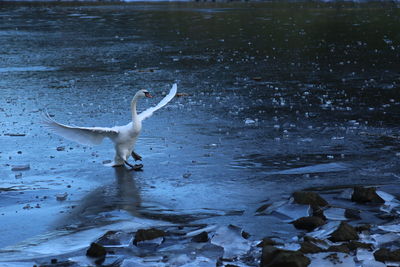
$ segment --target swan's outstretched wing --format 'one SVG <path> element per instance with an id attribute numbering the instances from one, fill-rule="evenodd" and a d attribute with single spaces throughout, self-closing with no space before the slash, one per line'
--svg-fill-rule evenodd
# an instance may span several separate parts
<path id="1" fill-rule="evenodd" d="M 50 118 L 48 114 L 44 114 L 44 119 L 43 123 L 44 127 L 57 134 L 65 138 L 76 142 L 85 145 L 96 145 L 100 144 L 105 137 L 112 139 L 118 135 L 118 130 L 112 128 L 92 127 L 80 127 L 64 125 L 57 122 Z"/>
<path id="2" fill-rule="evenodd" d="M 176 94 L 177 92 L 177 84 L 173 84 L 173 85 L 168 95 L 165 96 L 156 106 L 149 108 L 142 112 L 138 115 L 139 120 L 142 121 L 147 118 L 151 116 L 157 110 L 161 108 L 166 105 L 169 101 L 171 101 Z"/>

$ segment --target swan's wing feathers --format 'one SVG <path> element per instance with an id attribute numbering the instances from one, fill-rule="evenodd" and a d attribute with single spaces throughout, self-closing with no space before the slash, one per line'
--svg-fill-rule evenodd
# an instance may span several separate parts
<path id="1" fill-rule="evenodd" d="M 58 123 L 52 119 L 46 114 L 43 123 L 44 126 L 51 131 L 65 138 L 78 143 L 85 145 L 96 145 L 100 144 L 105 137 L 112 139 L 118 135 L 118 130 L 112 128 L 92 127 L 82 127 L 70 126 Z"/>
<path id="2" fill-rule="evenodd" d="M 177 85 L 175 82 L 172 87 L 168 95 L 167 95 L 155 106 L 147 109 L 138 115 L 139 120 L 141 120 L 141 121 L 151 116 L 154 112 L 163 107 L 174 98 L 177 92 Z"/>

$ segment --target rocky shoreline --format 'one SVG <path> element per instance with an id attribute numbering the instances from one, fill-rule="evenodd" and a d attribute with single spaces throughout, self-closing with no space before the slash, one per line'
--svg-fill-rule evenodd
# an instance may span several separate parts
<path id="1" fill-rule="evenodd" d="M 282 223 L 292 224 L 296 234 L 284 238 L 284 233 L 277 231 L 275 235 L 266 237 L 262 240 L 256 240 L 241 228 L 233 225 L 223 226 L 201 224 L 175 225 L 162 226 L 137 230 L 133 232 L 125 231 L 109 231 L 89 245 L 88 248 L 67 257 L 41 259 L 40 266 L 120 266 L 124 267 L 133 266 L 258 266 L 266 267 L 281 266 L 347 266 L 379 267 L 384 266 L 400 266 L 400 227 L 399 223 L 400 201 L 395 196 L 375 187 L 363 187 L 357 186 L 350 188 L 336 188 L 320 190 L 294 192 L 289 199 L 265 204 L 256 211 L 256 216 L 276 216 L 282 219 Z"/>

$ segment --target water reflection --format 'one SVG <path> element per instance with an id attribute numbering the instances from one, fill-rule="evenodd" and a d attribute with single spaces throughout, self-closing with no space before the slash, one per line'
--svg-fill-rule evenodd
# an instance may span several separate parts
<path id="1" fill-rule="evenodd" d="M 140 193 L 136 184 L 135 177 L 135 172 L 123 166 L 120 167 L 114 168 L 115 177 L 115 181 L 100 187 L 92 191 L 79 201 L 77 205 L 73 206 L 72 212 L 67 217 L 61 220 L 63 227 L 67 226 L 67 228 L 71 225 L 81 227 L 85 227 L 95 225 L 103 225 L 113 221 L 120 220 L 122 215 L 130 215 L 136 217 L 140 216 L 138 210 L 141 205 L 141 200 Z"/>

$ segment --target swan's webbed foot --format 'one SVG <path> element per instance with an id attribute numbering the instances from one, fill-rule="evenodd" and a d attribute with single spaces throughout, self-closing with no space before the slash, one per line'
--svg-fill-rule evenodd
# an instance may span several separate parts
<path id="1" fill-rule="evenodd" d="M 141 161 L 142 159 L 142 157 L 133 151 L 132 152 L 131 154 L 135 161 Z"/>
<path id="2" fill-rule="evenodd" d="M 131 169 L 131 170 L 136 171 L 142 171 L 143 165 L 144 164 L 137 164 L 133 165 L 126 161 L 124 161 L 126 165 L 127 165 L 132 168 Z"/>

